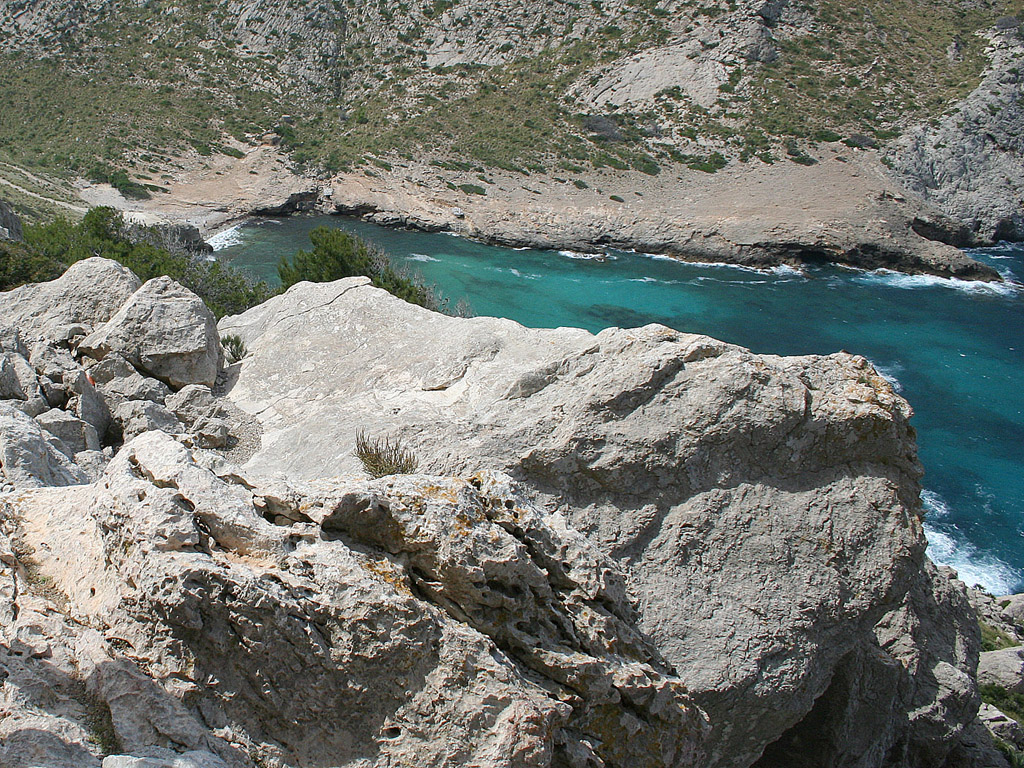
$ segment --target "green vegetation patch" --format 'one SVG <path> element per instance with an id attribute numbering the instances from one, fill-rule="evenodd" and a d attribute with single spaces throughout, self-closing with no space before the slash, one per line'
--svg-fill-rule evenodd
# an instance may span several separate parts
<path id="1" fill-rule="evenodd" d="M 1019 645 L 1010 638 L 1007 634 L 997 627 L 991 625 L 984 621 L 979 620 L 979 625 L 981 633 L 983 651 L 994 651 Z"/>
<path id="2" fill-rule="evenodd" d="M 773 135 L 811 137 L 821 141 L 836 141 L 836 134 L 847 136 L 852 132 L 888 139 L 910 122 L 940 115 L 951 103 L 966 96 L 978 84 L 987 61 L 983 53 L 987 41 L 974 32 L 990 28 L 1001 16 L 1019 15 L 1024 8 L 1020 0 L 999 3 L 995 7 L 969 6 L 937 0 L 871 0 L 855 3 L 845 0 L 824 0 L 816 6 L 816 33 L 781 41 L 777 60 L 758 71 L 751 88 L 752 123 Z"/>

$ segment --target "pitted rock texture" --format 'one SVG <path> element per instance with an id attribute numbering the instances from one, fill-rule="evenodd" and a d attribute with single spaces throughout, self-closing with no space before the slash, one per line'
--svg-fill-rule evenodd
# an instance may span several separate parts
<path id="1" fill-rule="evenodd" d="M 792 358 L 762 356 L 710 339 L 656 326 L 591 334 L 576 329 L 530 330 L 504 319 L 452 319 L 403 303 L 357 277 L 331 284 L 302 284 L 241 316 L 222 320 L 219 331 L 241 336 L 250 352 L 228 397 L 261 421 L 263 445 L 246 467 L 308 479 L 360 471 L 352 452 L 356 432 L 400 439 L 426 466 L 466 475 L 488 467 L 507 472 L 630 571 L 629 588 L 639 603 L 642 625 L 685 681 L 713 723 L 708 766 L 775 765 L 780 753 L 792 761 L 829 753 L 840 764 L 862 754 L 860 765 L 939 765 L 978 710 L 974 675 L 979 634 L 962 585 L 929 565 L 924 553 L 916 453 L 908 406 L 864 359 L 850 355 Z"/>
<path id="2" fill-rule="evenodd" d="M 698 766 L 706 721 L 648 639 L 638 632 L 621 571 L 581 535 L 542 515 L 505 475 L 484 472 L 466 480 L 423 476 L 268 485 L 201 452 L 193 453 L 165 433 L 150 432 L 125 445 L 97 484 L 0 496 L 0 517 L 9 547 L 0 557 L 0 608 L 14 619 L 0 623 L 1 641 L 14 655 L 2 656 L 4 701 L 18 703 L 15 716 L 3 720 L 0 762 L 12 768 L 28 767 L 30 746 L 46 765 L 67 765 L 71 753 L 85 765 L 98 765 L 98 746 L 82 736 L 89 706 L 107 713 L 110 752 L 103 765 L 137 765 L 128 758 L 204 755 L 195 765 L 364 766 Z M 79 686 L 81 706 L 53 706 L 57 685 Z M 263 516 L 274 505 L 292 516 L 277 526 Z"/>

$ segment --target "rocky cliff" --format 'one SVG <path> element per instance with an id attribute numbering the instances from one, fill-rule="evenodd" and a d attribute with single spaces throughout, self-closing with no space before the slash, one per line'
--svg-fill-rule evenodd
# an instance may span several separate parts
<path id="1" fill-rule="evenodd" d="M 106 768 L 369 765 L 591 766 L 960 766 L 977 726 L 978 624 L 961 583 L 926 560 L 910 409 L 862 357 L 777 358 L 659 326 L 604 331 L 530 330 L 506 320 L 449 318 L 406 304 L 356 278 L 320 285 L 305 283 L 215 328 L 203 303 L 169 280 L 139 281 L 116 263 L 90 258 L 55 281 L 0 294 L 0 466 L 6 483 L 0 496 L 0 762 L 5 766 L 102 766 Z M 400 441 L 419 458 L 419 473 L 368 480 L 352 449 L 360 432 Z M 246 348 L 242 361 L 223 369 L 218 334 L 240 335 Z"/>
<path id="2" fill-rule="evenodd" d="M 916 458 L 908 407 L 863 359 L 844 354 L 823 358 L 772 358 L 659 326 L 591 334 L 573 329 L 529 330 L 505 319 L 451 319 L 411 307 L 355 278 L 332 284 L 303 284 L 240 317 L 222 320 L 220 330 L 242 336 L 250 351 L 227 397 L 261 421 L 263 445 L 246 466 L 251 470 L 311 478 L 359 471 L 351 450 L 356 431 L 400 437 L 427 466 L 461 475 L 496 466 L 524 484 L 543 507 L 581 531 L 627 571 L 641 622 L 712 720 L 708 766 L 811 764 L 825 754 L 837 765 L 861 755 L 862 765 L 939 765 L 973 715 L 978 701 L 971 675 L 977 652 L 976 629 L 961 586 L 933 569 L 925 558 Z"/>
<path id="3" fill-rule="evenodd" d="M 991 64 L 979 86 L 953 110 L 934 123 L 916 127 L 901 138 L 890 155 L 895 173 L 912 189 L 964 224 L 982 241 L 1024 239 L 1024 76 L 1019 68 L 1024 55 L 1024 38 L 1020 31 L 1021 20 L 1007 17 L 988 36 Z"/>

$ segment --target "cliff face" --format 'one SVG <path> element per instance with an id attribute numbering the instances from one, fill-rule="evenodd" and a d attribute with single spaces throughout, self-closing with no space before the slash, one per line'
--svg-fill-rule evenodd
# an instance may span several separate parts
<path id="1" fill-rule="evenodd" d="M 910 408 L 865 361 L 852 355 L 779 359 L 658 326 L 591 334 L 574 329 L 530 330 L 504 319 L 451 319 L 402 302 L 358 279 L 297 287 L 219 327 L 243 338 L 248 354 L 207 388 L 207 363 L 222 365 L 205 306 L 169 280 L 139 281 L 115 263 L 90 258 L 55 281 L 0 294 L 0 462 L 4 484 L 0 494 L 0 762 L 7 766 L 223 768 L 227 766 L 648 766 L 941 766 L 977 713 L 977 624 L 961 583 L 926 560 Z M 419 456 L 419 473 L 367 481 L 351 450 L 358 431 L 399 440 Z"/>
<path id="2" fill-rule="evenodd" d="M 932 124 L 915 127 L 900 139 L 890 154 L 895 172 L 906 185 L 968 227 L 980 241 L 1024 240 L 1024 77 L 1019 66 L 1024 54 L 1024 39 L 1015 20 L 1008 19 L 1001 30 L 999 26 L 988 35 L 991 64 L 981 84 L 953 110 Z"/>

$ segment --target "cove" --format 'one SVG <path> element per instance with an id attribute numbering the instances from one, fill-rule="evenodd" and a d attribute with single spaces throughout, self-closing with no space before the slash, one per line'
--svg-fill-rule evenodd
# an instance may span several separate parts
<path id="1" fill-rule="evenodd" d="M 920 458 L 927 472 L 923 480 L 929 553 L 937 563 L 953 565 L 968 584 L 979 584 L 995 594 L 1024 590 L 1024 285 L 1024 247 L 1007 245 L 971 251 L 971 255 L 995 267 L 1012 283 L 991 285 L 883 272 L 868 273 L 827 266 L 759 272 L 723 265 L 693 265 L 661 257 L 615 251 L 597 255 L 501 248 L 442 234 L 388 229 L 357 220 L 325 216 L 250 221 L 213 238 L 218 257 L 274 283 L 278 258 L 309 247 L 308 232 L 320 225 L 344 228 L 374 242 L 453 300 L 466 298 L 475 314 L 505 317 L 533 327 L 576 326 L 595 332 L 610 326 L 633 327 L 657 321 L 683 332 L 702 333 L 764 353 L 787 355 L 826 354 L 843 350 L 867 356 L 914 408 Z"/>

